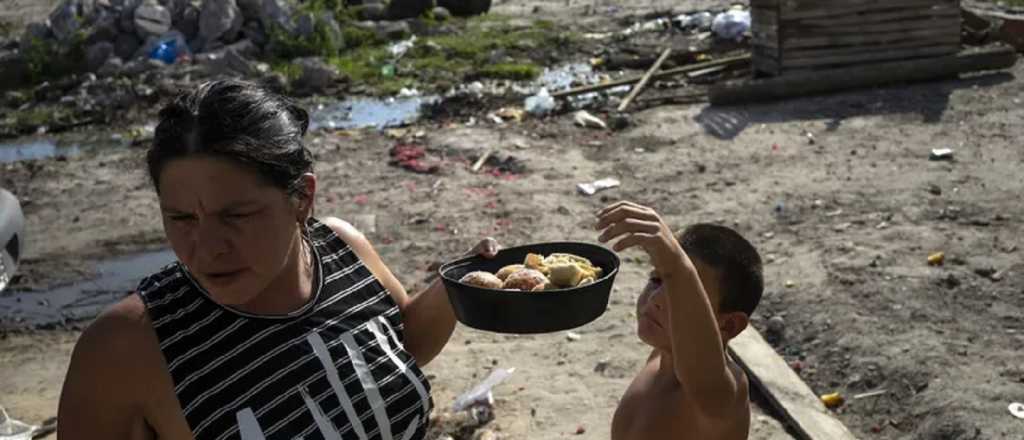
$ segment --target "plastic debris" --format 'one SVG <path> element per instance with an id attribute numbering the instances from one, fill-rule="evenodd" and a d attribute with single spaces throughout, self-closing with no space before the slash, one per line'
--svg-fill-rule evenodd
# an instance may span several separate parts
<path id="1" fill-rule="evenodd" d="M 398 42 L 393 44 L 389 47 L 389 51 L 394 58 L 396 59 L 400 58 L 406 54 L 415 44 L 417 38 L 414 34 L 413 36 L 406 40 Z"/>
<path id="2" fill-rule="evenodd" d="M 14 419 L 10 418 L 4 408 L 0 405 L 0 440 L 31 440 L 33 435 L 39 426 L 30 425 Z"/>
<path id="3" fill-rule="evenodd" d="M 612 178 L 606 178 L 594 182 L 586 183 L 581 183 L 577 185 L 577 188 L 580 193 L 587 195 L 593 195 L 600 191 L 620 186 L 621 182 L 619 180 Z"/>
<path id="4" fill-rule="evenodd" d="M 935 252 L 937 253 L 930 254 L 927 259 L 928 264 L 932 266 L 940 266 L 944 264 L 945 256 L 943 252 Z"/>
<path id="5" fill-rule="evenodd" d="M 741 10 L 730 10 L 715 17 L 711 27 L 714 34 L 721 39 L 730 40 L 737 40 L 750 30 L 751 24 L 751 16 L 749 11 Z"/>
<path id="6" fill-rule="evenodd" d="M 566 333 L 566 338 L 570 341 L 577 341 L 581 339 L 581 335 L 580 334 L 575 332 L 570 331 Z"/>
<path id="7" fill-rule="evenodd" d="M 641 23 L 636 23 L 620 33 L 622 34 L 620 35 L 627 36 L 639 33 L 646 33 L 650 32 L 663 31 L 669 28 L 671 21 L 665 17 L 656 19 Z"/>
<path id="8" fill-rule="evenodd" d="M 841 406 L 845 403 L 845 399 L 840 393 L 836 392 L 819 396 L 822 402 L 828 409 L 833 409 L 837 408 Z"/>
<path id="9" fill-rule="evenodd" d="M 1008 408 L 1010 412 L 1014 417 L 1024 420 L 1024 403 L 1014 402 L 1009 404 Z"/>
<path id="10" fill-rule="evenodd" d="M 932 149 L 930 154 L 929 159 L 934 161 L 949 160 L 953 159 L 954 150 L 947 148 L 943 148 L 941 149 Z"/>
<path id="11" fill-rule="evenodd" d="M 515 370 L 515 368 L 507 369 L 496 369 L 485 379 L 469 391 L 457 397 L 453 405 L 453 411 L 459 412 L 479 404 L 485 404 L 490 405 L 493 401 L 492 389 L 510 376 Z"/>
<path id="12" fill-rule="evenodd" d="M 151 52 L 149 55 L 150 58 L 164 62 L 166 64 L 174 64 L 179 57 L 177 41 L 174 39 L 169 39 L 159 43 Z"/>
<path id="13" fill-rule="evenodd" d="M 591 114 L 582 110 L 575 113 L 574 118 L 576 125 L 587 128 L 593 128 L 608 129 L 607 124 L 602 120 Z"/>
<path id="14" fill-rule="evenodd" d="M 555 101 L 546 88 L 541 88 L 537 94 L 526 99 L 524 105 L 526 112 L 536 116 L 542 116 L 547 114 L 554 110 L 555 106 Z"/>

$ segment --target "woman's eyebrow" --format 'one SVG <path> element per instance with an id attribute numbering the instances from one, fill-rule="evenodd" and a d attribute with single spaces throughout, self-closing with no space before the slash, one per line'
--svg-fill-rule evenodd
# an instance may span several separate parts
<path id="1" fill-rule="evenodd" d="M 261 202 L 257 200 L 242 200 L 229 203 L 217 210 L 212 212 L 215 214 L 242 208 L 253 207 L 257 205 L 261 205 Z M 163 211 L 170 214 L 192 214 L 192 212 L 178 209 L 168 205 L 161 204 L 160 206 Z"/>

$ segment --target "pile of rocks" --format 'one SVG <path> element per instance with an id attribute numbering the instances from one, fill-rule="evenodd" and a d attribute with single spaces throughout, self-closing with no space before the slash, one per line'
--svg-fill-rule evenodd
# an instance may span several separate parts
<path id="1" fill-rule="evenodd" d="M 355 26 L 389 39 L 408 36 L 412 30 L 411 22 L 432 10 L 435 18 L 442 20 L 453 15 L 472 15 L 487 12 L 491 0 L 436 0 L 392 0 L 388 3 L 377 3 L 385 0 L 348 0 L 347 5 L 359 21 L 341 21 L 329 11 L 313 13 L 299 0 L 64 0 L 52 12 L 46 22 L 29 24 L 20 39 L 0 46 L 0 90 L 23 86 L 26 79 L 26 52 L 34 45 L 62 48 L 77 46 L 84 57 L 75 70 L 94 73 L 100 77 L 136 74 L 162 62 L 170 65 L 187 58 L 221 73 L 231 73 L 243 76 L 256 75 L 265 70 L 251 60 L 267 56 L 275 51 L 273 35 L 284 35 L 289 39 L 313 41 L 315 33 L 341 48 L 345 47 L 342 26 Z M 325 64 L 314 59 L 297 60 L 302 69 L 312 69 L 308 77 L 313 79 L 333 76 L 323 70 Z"/>

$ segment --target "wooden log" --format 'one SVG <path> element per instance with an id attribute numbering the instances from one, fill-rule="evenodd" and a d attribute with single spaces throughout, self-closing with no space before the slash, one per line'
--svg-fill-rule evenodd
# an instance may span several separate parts
<path id="1" fill-rule="evenodd" d="M 908 41 L 904 42 L 853 46 L 849 47 L 839 47 L 796 49 L 785 50 L 786 60 L 797 59 L 815 58 L 870 53 L 880 51 L 941 46 L 955 46 L 959 48 L 960 40 L 958 36 L 945 36 L 932 39 Z"/>
<path id="2" fill-rule="evenodd" d="M 810 37 L 794 36 L 782 39 L 783 47 L 787 49 L 796 48 L 822 47 L 848 45 L 857 45 L 877 43 L 898 42 L 914 39 L 922 39 L 955 35 L 959 35 L 960 30 L 958 26 L 955 30 L 948 28 L 917 30 L 882 33 L 869 33 L 857 35 L 815 36 Z"/>
<path id="3" fill-rule="evenodd" d="M 793 11 L 789 11 L 783 10 L 782 14 L 783 20 L 798 19 L 821 18 L 835 17 L 847 14 L 852 14 L 875 11 L 886 11 L 893 12 L 911 10 L 916 10 L 920 11 L 920 8 L 930 8 L 930 10 L 940 10 L 948 6 L 935 6 L 934 0 L 917 0 L 903 4 L 898 4 L 887 0 L 883 0 L 876 3 L 870 4 L 851 4 L 847 6 L 831 6 L 819 7 L 812 9 Z"/>
<path id="4" fill-rule="evenodd" d="M 899 22 L 908 21 L 922 17 L 933 17 L 940 18 L 960 16 L 960 11 L 953 8 L 944 8 L 939 10 L 923 9 L 916 9 L 892 12 L 886 11 L 871 11 L 839 16 L 825 17 L 814 19 L 788 19 L 783 23 L 787 25 L 794 23 L 811 26 L 819 26 L 823 27 L 878 23 Z"/>
<path id="5" fill-rule="evenodd" d="M 935 46 L 910 48 L 891 50 L 877 49 L 873 51 L 855 54 L 823 56 L 804 58 L 795 58 L 787 55 L 784 64 L 784 69 L 836 65 L 843 65 L 917 58 L 930 57 L 955 54 L 960 50 L 960 45 Z"/>
<path id="6" fill-rule="evenodd" d="M 909 20 L 877 24 L 866 23 L 824 26 L 821 22 L 810 25 L 795 24 L 785 27 L 782 33 L 783 38 L 852 35 L 856 35 L 868 33 L 888 33 L 906 31 L 915 31 L 935 29 L 944 29 L 955 35 L 959 35 L 960 27 L 960 15 L 949 17 L 938 18 L 928 17 L 921 17 L 917 20 Z"/>
<path id="7" fill-rule="evenodd" d="M 650 68 L 636 85 L 632 89 L 627 97 L 622 102 L 617 109 L 618 112 L 624 112 L 633 100 L 641 93 L 653 76 L 661 67 L 672 51 L 672 49 L 667 47 L 658 59 Z"/>
<path id="8" fill-rule="evenodd" d="M 903 82 L 924 81 L 952 77 L 968 72 L 1004 69 L 1015 65 L 1018 56 L 1012 48 L 1000 47 L 950 56 L 908 61 L 902 61 L 847 67 L 841 69 L 823 70 L 798 74 L 786 74 L 776 78 L 727 82 L 713 86 L 710 92 L 711 103 L 720 105 L 772 100 Z"/>
<path id="9" fill-rule="evenodd" d="M 751 55 L 747 54 L 722 59 L 664 70 L 653 75 L 653 79 L 659 79 L 699 70 L 720 65 L 730 66 L 739 64 L 750 61 Z M 559 98 L 604 90 L 621 86 L 633 84 L 639 81 L 643 77 L 631 77 L 599 84 L 584 86 L 557 92 L 551 94 L 552 97 Z"/>
<path id="10" fill-rule="evenodd" d="M 854 436 L 843 424 L 827 411 L 819 399 L 810 388 L 773 349 L 754 328 L 749 328 L 729 342 L 729 351 L 732 356 L 746 372 L 752 384 L 760 390 L 801 440 L 857 440 Z"/>

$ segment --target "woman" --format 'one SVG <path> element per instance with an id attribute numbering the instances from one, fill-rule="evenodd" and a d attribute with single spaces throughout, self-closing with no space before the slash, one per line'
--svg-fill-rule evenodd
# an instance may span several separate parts
<path id="1" fill-rule="evenodd" d="M 104 312 L 82 335 L 75 348 L 62 393 L 59 411 L 59 436 L 62 440 L 142 438 L 179 439 L 418 439 L 424 437 L 431 403 L 429 385 L 419 368 L 439 354 L 455 327 L 454 315 L 442 285 L 437 282 L 411 298 L 358 229 L 337 218 L 313 218 L 317 180 L 312 171 L 312 157 L 301 141 L 308 125 L 308 113 L 283 98 L 244 82 L 210 82 L 178 98 L 161 111 L 155 141 L 147 156 L 148 169 L 159 199 L 165 234 L 179 261 L 140 282 L 138 292 Z M 480 242 L 473 252 L 493 257 L 498 246 L 491 238 Z"/>

